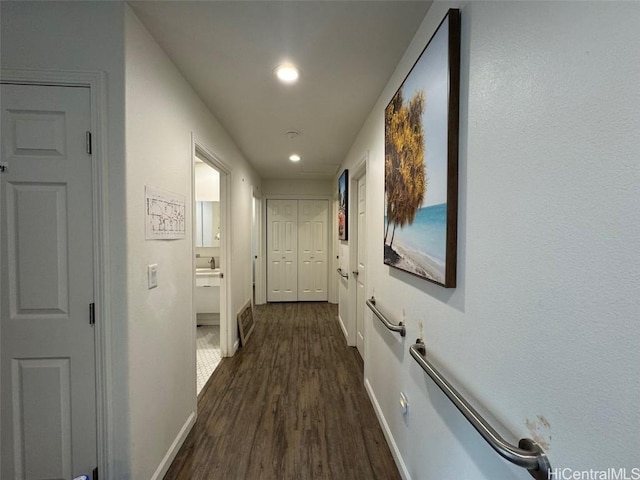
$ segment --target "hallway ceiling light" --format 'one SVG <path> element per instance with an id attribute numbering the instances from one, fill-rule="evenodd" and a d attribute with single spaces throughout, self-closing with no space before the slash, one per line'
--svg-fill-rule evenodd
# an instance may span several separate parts
<path id="1" fill-rule="evenodd" d="M 300 161 L 301 157 L 300 156 L 296 154 L 292 154 L 289 158 L 292 162 L 296 162 Z"/>
<path id="2" fill-rule="evenodd" d="M 294 65 L 290 64 L 282 64 L 275 68 L 275 73 L 278 78 L 281 82 L 290 84 L 294 83 L 298 80 L 299 76 L 299 71 Z"/>

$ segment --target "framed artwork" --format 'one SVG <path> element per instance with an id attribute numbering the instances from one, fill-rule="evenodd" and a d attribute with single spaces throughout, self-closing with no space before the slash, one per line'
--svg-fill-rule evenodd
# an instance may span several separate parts
<path id="1" fill-rule="evenodd" d="M 339 203 L 338 208 L 338 239 L 344 241 L 348 240 L 348 171 L 346 168 L 339 178 L 338 187 L 338 199 Z"/>
<path id="2" fill-rule="evenodd" d="M 145 240 L 163 240 L 182 239 L 186 237 L 185 222 L 185 197 L 182 195 L 163 190 L 147 185 L 145 188 Z"/>
<path id="3" fill-rule="evenodd" d="M 384 231 L 384 263 L 445 287 L 456 287 L 457 228 L 458 139 L 459 121 L 460 34 L 460 14 L 458 9 L 450 9 L 407 76 L 385 109 L 385 208 Z"/>
<path id="4" fill-rule="evenodd" d="M 253 330 L 255 326 L 253 315 L 252 301 L 248 300 L 246 303 L 237 314 L 237 318 L 240 334 L 241 346 L 245 346 L 247 341 Z"/>

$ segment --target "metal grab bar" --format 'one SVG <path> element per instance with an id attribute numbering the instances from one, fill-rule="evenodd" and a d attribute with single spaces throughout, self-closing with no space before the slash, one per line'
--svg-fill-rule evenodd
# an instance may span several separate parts
<path id="1" fill-rule="evenodd" d="M 376 306 L 376 300 L 372 295 L 371 299 L 366 300 L 366 304 L 372 311 L 382 322 L 386 328 L 392 331 L 397 332 L 403 337 L 406 335 L 406 329 L 403 323 L 401 322 L 397 325 L 392 323 L 380 312 Z"/>
<path id="2" fill-rule="evenodd" d="M 337 268 L 337 271 L 340 275 L 341 276 L 346 279 L 349 279 L 348 274 L 345 274 L 342 270 L 341 268 Z"/>
<path id="3" fill-rule="evenodd" d="M 424 343 L 419 339 L 409 348 L 412 356 L 422 368 L 494 450 L 505 459 L 512 463 L 528 470 L 531 476 L 537 480 L 546 480 L 550 478 L 551 468 L 548 458 L 538 443 L 528 438 L 521 439 L 517 448 L 506 441 L 467 401 L 438 371 L 425 357 L 426 351 Z"/>

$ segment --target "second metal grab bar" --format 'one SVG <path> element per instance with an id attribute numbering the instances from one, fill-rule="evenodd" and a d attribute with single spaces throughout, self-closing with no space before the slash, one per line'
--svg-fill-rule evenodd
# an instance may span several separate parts
<path id="1" fill-rule="evenodd" d="M 376 306 L 376 301 L 374 297 L 371 297 L 371 299 L 366 300 L 366 304 L 372 311 L 382 322 L 386 328 L 392 331 L 397 332 L 403 337 L 406 335 L 406 329 L 402 322 L 396 325 L 392 323 L 380 312 Z"/>
<path id="2" fill-rule="evenodd" d="M 425 357 L 426 351 L 424 343 L 418 339 L 416 343 L 409 348 L 412 356 L 422 368 L 494 450 L 505 459 L 514 464 L 527 469 L 536 480 L 549 480 L 551 471 L 551 466 L 545 453 L 537 442 L 528 438 L 521 439 L 517 447 L 506 441 L 468 402 L 440 373 Z"/>

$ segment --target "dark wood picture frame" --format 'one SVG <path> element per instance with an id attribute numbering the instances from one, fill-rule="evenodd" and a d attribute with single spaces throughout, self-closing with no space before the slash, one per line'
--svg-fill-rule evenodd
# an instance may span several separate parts
<path id="1" fill-rule="evenodd" d="M 385 198 L 384 263 L 429 281 L 448 288 L 456 287 L 457 239 L 459 106 L 460 72 L 460 10 L 451 8 L 447 13 L 385 110 Z"/>
<path id="2" fill-rule="evenodd" d="M 340 241 L 348 241 L 348 219 L 349 197 L 349 186 L 348 169 L 345 169 L 339 178 L 338 185 L 338 237 Z"/>
<path id="3" fill-rule="evenodd" d="M 255 327 L 255 322 L 253 316 L 253 305 L 251 300 L 248 300 L 244 306 L 240 310 L 237 314 L 237 320 L 240 334 L 241 346 L 245 346 L 248 339 Z"/>

